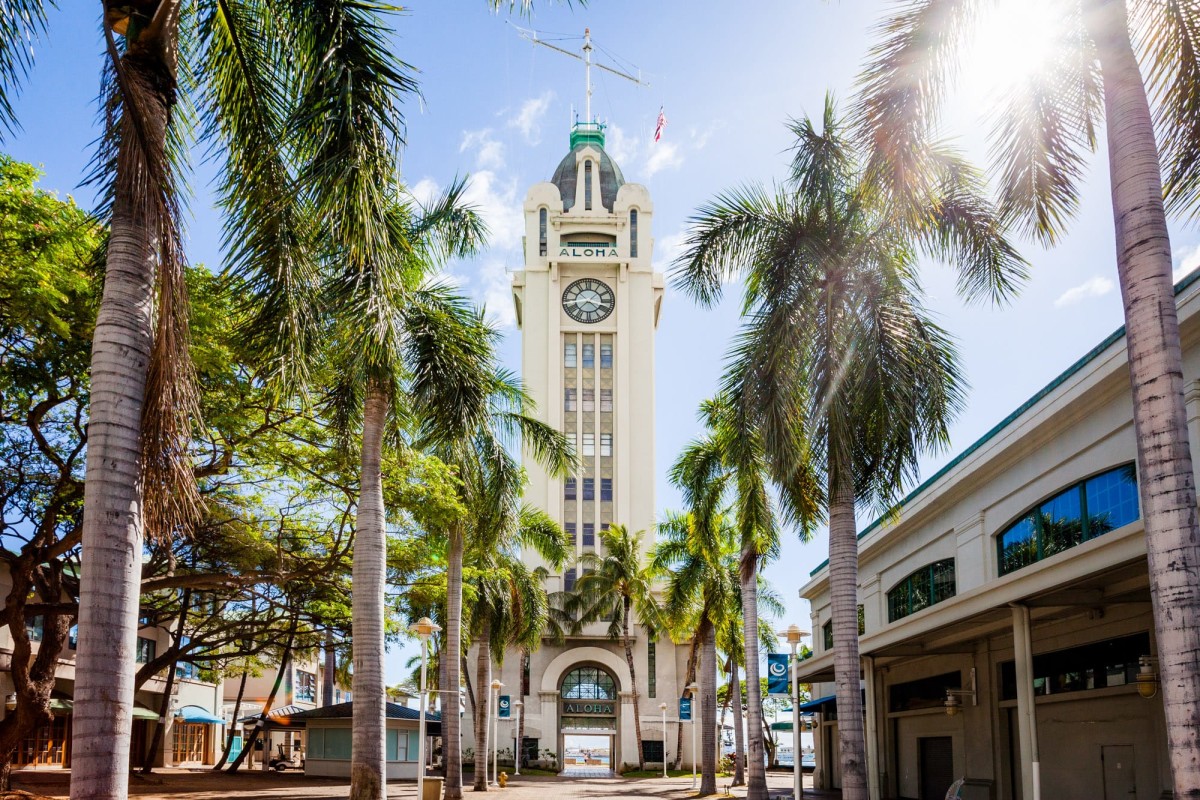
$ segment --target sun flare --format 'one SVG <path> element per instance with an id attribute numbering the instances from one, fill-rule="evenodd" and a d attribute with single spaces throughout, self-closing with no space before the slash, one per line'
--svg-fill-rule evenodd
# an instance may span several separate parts
<path id="1" fill-rule="evenodd" d="M 1060 0 L 999 0 L 979 15 L 964 58 L 963 88 L 981 101 L 987 103 L 1020 86 L 1040 70 L 1050 68 L 1053 57 L 1063 45 L 1065 4 Z"/>

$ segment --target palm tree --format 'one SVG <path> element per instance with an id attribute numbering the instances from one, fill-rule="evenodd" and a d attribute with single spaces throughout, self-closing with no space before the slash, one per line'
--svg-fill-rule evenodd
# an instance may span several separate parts
<path id="1" fill-rule="evenodd" d="M 746 643 L 744 658 L 748 686 L 759 685 L 759 643 L 764 629 L 759 623 L 759 567 L 777 555 L 779 546 L 778 515 L 769 491 L 770 478 L 759 432 L 751 427 L 739 429 L 734 420 L 733 409 L 724 397 L 702 403 L 701 414 L 708 432 L 684 448 L 671 471 L 671 481 L 679 487 L 698 528 L 711 528 L 727 503 L 731 509 L 737 537 L 737 580 L 742 611 L 742 641 Z M 767 797 L 762 728 L 762 698 L 758 692 L 747 692 L 747 753 L 748 773 L 747 796 L 760 800 Z M 808 539 L 818 495 L 802 462 L 780 496 L 788 516 L 800 524 L 801 539 Z"/>
<path id="2" fill-rule="evenodd" d="M 772 193 L 753 187 L 703 208 L 694 223 L 687 252 L 680 260 L 675 279 L 700 300 L 717 298 L 722 274 L 741 271 L 747 275 L 743 322 L 724 384 L 734 442 L 756 441 L 785 497 L 794 483 L 827 509 L 829 527 L 829 561 L 843 793 L 850 800 L 866 798 L 865 745 L 862 722 L 857 624 L 857 550 L 855 512 L 859 506 L 889 507 L 906 480 L 916 477 L 918 455 L 946 444 L 947 425 L 962 403 L 956 353 L 949 338 L 926 314 L 914 275 L 919 247 L 932 245 L 944 253 L 961 249 L 962 283 L 1003 294 L 1023 271 L 1023 264 L 1000 234 L 973 175 L 962 165 L 946 168 L 924 214 L 911 218 L 898 217 L 862 168 L 838 121 L 832 98 L 827 98 L 821 132 L 808 118 L 791 124 L 796 140 L 790 181 Z M 963 214 L 974 214 L 973 238 L 962 235 Z M 752 663 L 750 630 L 746 630 L 748 681 Z M 796 520 L 809 526 L 815 517 L 808 512 Z M 938 163 L 952 163 L 942 147 Z M 750 793 L 755 793 L 753 749 Z"/>
<path id="3" fill-rule="evenodd" d="M 660 628 L 658 607 L 653 595 L 653 578 L 644 560 L 641 543 L 645 532 L 630 533 L 625 526 L 617 524 L 600 531 L 600 551 L 585 552 L 581 560 L 583 573 L 566 603 L 566 610 L 576 621 L 577 629 L 596 622 L 606 621 L 608 638 L 622 642 L 629 671 L 639 769 L 645 766 L 636 674 L 631 627 L 639 623 L 654 637 Z"/>
<path id="4" fill-rule="evenodd" d="M 404 416 L 393 412 L 402 401 L 405 375 L 423 371 L 425 364 L 405 362 L 405 343 L 409 318 L 423 325 L 435 317 L 439 324 L 426 328 L 427 335 L 458 340 L 479 330 L 474 312 L 439 287 L 419 287 L 446 257 L 472 255 L 482 242 L 486 227 L 472 209 L 462 203 L 463 182 L 455 182 L 431 207 L 422 208 L 412 200 L 397 201 L 384 194 L 378 207 L 371 202 L 356 204 L 349 199 L 334 206 L 341 218 L 325 214 L 332 237 L 329 248 L 337 268 L 324 271 L 323 306 L 331 320 L 332 372 L 336 377 L 326 405 L 332 418 L 343 432 L 361 427 L 361 473 L 353 556 L 354 670 L 353 738 L 350 797 L 354 800 L 378 800 L 385 795 L 386 769 L 385 739 L 386 705 L 384 674 L 386 561 L 387 545 L 382 470 L 385 437 Z M 431 384 L 426 388 L 451 403 L 459 388 L 457 384 Z M 360 241 L 351 239 L 376 226 L 386 233 Z M 373 196 L 355 192 L 354 201 Z M 413 313 L 414 306 L 429 306 Z"/>
<path id="5" fill-rule="evenodd" d="M 503 481 L 489 488 L 492 479 L 487 462 L 481 461 L 462 480 L 473 484 L 467 494 L 483 504 L 469 509 L 471 549 L 467 556 L 470 567 L 469 583 L 472 597 L 469 627 L 477 652 L 477 685 L 482 693 L 491 683 L 491 663 L 502 665 L 504 653 L 512 646 L 523 652 L 538 648 L 549 616 L 549 599 L 543 583 L 548 573 L 544 568 L 531 569 L 521 560 L 520 549 L 532 548 L 556 571 L 568 558 L 566 534 L 545 512 L 519 503 L 519 497 L 507 497 L 496 494 L 517 488 Z M 486 791 L 487 743 L 491 709 L 485 695 L 484 703 L 477 702 L 474 709 L 475 762 L 474 791 Z"/>
<path id="6" fill-rule="evenodd" d="M 725 515 L 698 515 L 669 512 L 656 527 L 658 540 L 651 559 L 651 567 L 657 576 L 667 578 L 662 606 L 663 616 L 674 622 L 673 627 L 691 628 L 693 638 L 700 643 L 700 689 L 702 738 L 700 797 L 716 793 L 717 749 L 716 728 L 717 680 L 717 630 L 729 624 L 726 615 L 732 605 L 731 598 L 740 594 L 737 576 L 726 568 L 737 553 L 737 535 L 731 519 Z"/>
<path id="7" fill-rule="evenodd" d="M 1165 212 L 1194 216 L 1200 209 L 1200 70 L 1196 67 L 1200 20 L 1192 3 L 1056 0 L 1047 4 L 1059 24 L 1051 58 L 1011 92 L 994 128 L 994 169 L 1000 185 L 1000 206 L 1005 215 L 1048 244 L 1060 236 L 1076 210 L 1084 164 L 1097 145 L 1096 126 L 1105 124 L 1116 238 L 1116 261 L 1124 308 L 1145 532 L 1175 790 L 1179 797 L 1200 787 L 1200 628 L 1191 622 L 1200 616 L 1200 532 L 1183 392 L 1183 365 L 1172 283 L 1172 257 Z M 881 184 L 900 197 L 920 192 L 924 139 L 933 126 L 970 19 L 984 3 L 918 0 L 887 22 L 866 73 L 858 113 Z"/>
<path id="8" fill-rule="evenodd" d="M 448 341 L 437 334 L 438 318 L 433 314 L 421 325 L 411 325 L 406 344 L 412 363 L 424 365 L 413 376 L 409 391 L 424 427 L 422 446 L 464 476 L 485 464 L 490 474 L 485 484 L 464 479 L 458 486 L 459 501 L 464 508 L 485 509 L 484 497 L 472 493 L 486 487 L 491 497 L 512 502 L 521 495 L 527 477 L 510 450 L 519 435 L 526 454 L 545 466 L 552 475 L 563 475 L 576 464 L 569 442 L 563 434 L 528 415 L 534 405 L 517 381 L 495 367 L 495 331 L 487 327 L 481 314 L 476 319 L 480 335 L 464 335 L 457 341 Z M 462 685 L 463 624 L 462 611 L 464 556 L 473 533 L 468 519 L 460 517 L 447 525 L 447 587 L 445 625 L 445 657 L 440 665 L 445 672 L 445 692 Z M 453 697 L 443 718 L 443 758 L 446 765 L 445 797 L 449 800 L 462 799 L 462 768 L 459 735 L 461 722 L 455 708 Z M 458 386 L 454 398 L 443 397 L 439 386 Z"/>

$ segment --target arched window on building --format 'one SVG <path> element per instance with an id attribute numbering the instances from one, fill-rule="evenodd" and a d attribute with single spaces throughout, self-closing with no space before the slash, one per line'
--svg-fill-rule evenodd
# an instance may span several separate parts
<path id="1" fill-rule="evenodd" d="M 630 258 L 638 258 L 638 213 L 637 209 L 631 209 L 629 213 L 630 231 Z"/>
<path id="2" fill-rule="evenodd" d="M 997 536 L 1000 576 L 1012 572 L 1133 522 L 1140 516 L 1135 465 L 1131 463 L 1104 472 L 1068 487 L 1028 510 Z"/>
<path id="3" fill-rule="evenodd" d="M 585 210 L 592 211 L 592 161 L 586 160 L 584 164 L 584 178 L 585 182 L 584 193 L 584 200 Z"/>
<path id="4" fill-rule="evenodd" d="M 539 256 L 546 256 L 548 252 L 548 235 L 547 231 L 548 225 L 548 210 L 542 207 L 539 211 Z"/>
<path id="5" fill-rule="evenodd" d="M 617 688 L 615 679 L 606 671 L 598 667 L 588 666 L 582 666 L 574 669 L 565 676 L 561 688 L 561 698 L 569 700 L 617 700 Z"/>
<path id="6" fill-rule="evenodd" d="M 893 622 L 942 601 L 954 596 L 956 592 L 955 561 L 951 558 L 929 564 L 915 571 L 901 581 L 887 593 L 889 622 Z"/>

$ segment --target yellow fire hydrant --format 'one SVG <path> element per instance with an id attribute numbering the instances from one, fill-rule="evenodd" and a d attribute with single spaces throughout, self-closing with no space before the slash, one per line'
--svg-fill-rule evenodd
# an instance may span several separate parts
<path id="1" fill-rule="evenodd" d="M 508 777 L 507 773 L 502 771 L 499 774 L 498 782 L 500 787 L 502 788 L 506 787 L 507 783 Z"/>

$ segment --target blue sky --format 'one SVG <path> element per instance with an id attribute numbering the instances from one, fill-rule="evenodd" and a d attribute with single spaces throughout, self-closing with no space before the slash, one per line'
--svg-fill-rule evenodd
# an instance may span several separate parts
<path id="1" fill-rule="evenodd" d="M 642 89 L 596 70 L 593 112 L 610 125 L 608 148 L 629 181 L 647 184 L 655 203 L 655 260 L 664 271 L 677 251 L 693 209 L 716 194 L 745 181 L 770 181 L 784 176 L 789 142 L 784 123 L 790 117 L 819 113 L 826 90 L 848 99 L 871 40 L 870 27 L 890 7 L 883 2 L 766 0 L 732 6 L 712 0 L 593 0 L 587 8 L 539 5 L 529 20 L 489 13 L 483 0 L 415 0 L 396 22 L 396 52 L 420 70 L 422 98 L 408 102 L 404 177 L 419 193 L 446 184 L 455 174 L 472 174 L 472 194 L 493 228 L 492 248 L 476 261 L 449 265 L 452 278 L 489 309 L 507 334 L 503 354 L 513 369 L 520 366 L 507 275 L 520 267 L 521 202 L 530 184 L 547 179 L 566 150 L 572 107 L 583 107 L 583 69 L 577 62 L 522 40 L 513 26 L 534 27 L 561 47 L 577 49 L 585 26 L 592 30 L 598 61 L 640 71 L 651 87 Z M 1033 266 L 1032 280 L 1010 308 L 965 307 L 955 298 L 952 271 L 932 263 L 924 273 L 929 305 L 958 340 L 970 387 L 968 406 L 952 430 L 951 449 L 925 460 L 925 475 L 966 447 L 1121 323 L 1105 155 L 1093 157 L 1077 219 L 1059 246 L 1049 252 L 1027 241 L 1020 245 Z M 36 65 L 16 109 L 24 127 L 2 145 L 12 156 L 44 166 L 43 186 L 74 194 L 85 207 L 93 204 L 94 192 L 80 187 L 95 141 L 101 46 L 96 14 L 81 14 L 66 3 L 52 18 L 49 40 L 36 44 Z M 663 475 L 678 450 L 699 431 L 694 412 L 699 401 L 713 393 L 737 318 L 737 286 L 717 309 L 700 310 L 677 292 L 668 289 L 657 340 L 657 420 L 658 504 L 661 511 L 679 502 Z M 1011 51 L 1027 61 L 1031 35 L 1041 28 L 1028 17 L 983 26 L 992 33 L 1016 29 L 1022 40 L 1007 47 L 1000 37 L 971 44 L 962 86 L 948 105 L 945 129 L 979 163 L 985 163 L 990 90 L 1019 63 L 1005 61 Z M 807 624 L 808 612 L 795 595 L 811 570 L 826 557 L 824 535 L 805 545 L 787 536 L 780 561 L 766 569 L 788 606 L 787 623 Z M 199 156 L 192 180 L 188 248 L 191 261 L 220 267 L 220 223 L 209 194 L 210 169 Z M 1200 264 L 1200 236 L 1194 227 L 1172 226 L 1177 271 Z M 661 142 L 650 141 L 660 105 L 670 121 Z M 401 653 L 389 656 L 389 681 L 400 678 Z"/>

